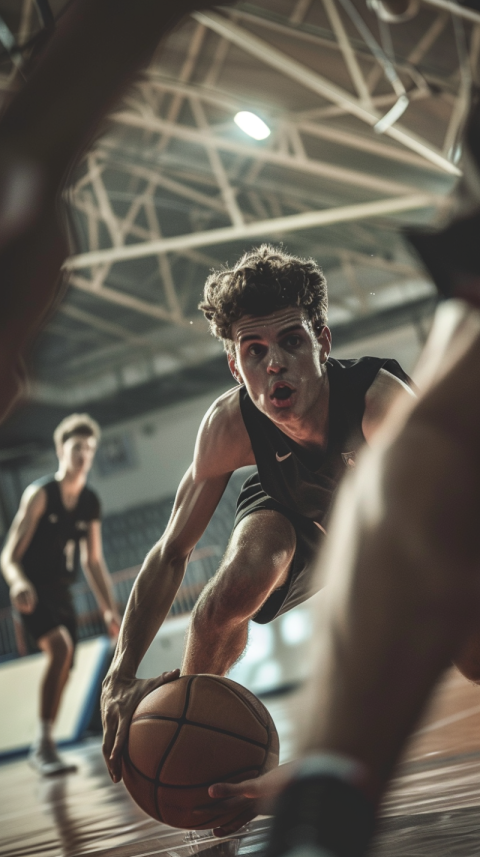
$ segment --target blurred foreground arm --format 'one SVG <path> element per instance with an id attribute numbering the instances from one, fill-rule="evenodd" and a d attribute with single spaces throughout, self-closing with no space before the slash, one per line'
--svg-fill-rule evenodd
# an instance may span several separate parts
<path id="1" fill-rule="evenodd" d="M 149 59 L 161 38 L 192 10 L 213 5 L 209 0 L 178 0 L 174 3 L 163 0 L 77 0 L 69 5 L 57 23 L 56 29 L 38 57 L 28 82 L 13 98 L 0 121 L 0 419 L 7 413 L 21 394 L 24 378 L 20 357 L 43 323 L 57 295 L 60 269 L 68 254 L 68 247 L 59 212 L 59 196 L 71 170 L 89 144 L 101 121 Z"/>
<path id="2" fill-rule="evenodd" d="M 363 763 L 368 774 L 363 789 L 375 803 L 381 796 L 399 754 L 443 669 L 462 652 L 476 630 L 480 592 L 480 533 L 478 527 L 480 508 L 480 395 L 480 313 L 461 301 L 450 301 L 439 308 L 416 378 L 423 393 L 416 404 L 406 398 L 394 407 L 385 426 L 375 438 L 373 449 L 365 452 L 353 477 L 343 486 L 335 509 L 329 543 L 322 557 L 319 572 L 326 577 L 325 607 L 316 635 L 316 649 L 305 751 L 333 751 Z"/>

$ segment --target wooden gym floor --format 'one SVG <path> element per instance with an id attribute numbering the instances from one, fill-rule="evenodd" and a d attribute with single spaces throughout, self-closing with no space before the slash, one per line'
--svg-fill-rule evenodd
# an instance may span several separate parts
<path id="1" fill-rule="evenodd" d="M 259 817 L 242 835 L 220 843 L 203 832 L 198 834 L 175 830 L 150 820 L 131 800 L 122 785 L 112 785 L 103 764 L 99 742 L 95 739 L 65 753 L 79 765 L 79 773 L 41 781 L 23 759 L 0 765 L 0 857 L 69 857 L 100 854 L 104 857 L 152 857 L 163 854 L 173 857 L 189 857 L 202 850 L 207 857 L 234 857 L 262 851 L 268 821 Z M 480 849 L 480 688 L 473 686 L 452 669 L 441 684 L 425 721 L 413 738 L 385 803 L 379 831 L 372 853 L 377 857 L 478 857 Z M 298 695 L 292 693 L 266 700 L 277 725 L 287 759 L 294 726 Z"/>

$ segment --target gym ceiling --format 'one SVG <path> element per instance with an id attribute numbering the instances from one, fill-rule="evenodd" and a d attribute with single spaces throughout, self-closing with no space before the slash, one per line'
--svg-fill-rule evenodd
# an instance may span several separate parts
<path id="1" fill-rule="evenodd" d="M 442 0 L 421 2 L 417 16 L 402 25 L 381 24 L 363 0 L 255 0 L 196 14 L 186 19 L 158 49 L 149 67 L 108 118 L 105 128 L 77 170 L 66 197 L 76 235 L 76 247 L 68 263 L 69 295 L 41 335 L 32 358 L 31 403 L 1 429 L 1 448 L 41 439 L 42 427 L 66 412 L 86 408 L 108 422 L 227 382 L 221 347 L 210 335 L 197 307 L 209 269 L 234 262 L 246 249 L 263 241 L 282 242 L 288 251 L 317 258 L 329 282 L 331 324 L 338 341 L 348 341 L 410 322 L 421 331 L 434 303 L 434 290 L 401 238 L 400 226 L 431 222 L 441 211 L 443 198 L 459 174 L 461 132 L 480 49 L 480 14 L 467 13 L 479 22 L 450 14 Z M 0 0 L 0 17 L 21 46 L 42 29 L 35 0 Z M 256 142 L 233 123 L 238 111 L 251 111 L 263 119 L 272 132 L 267 139 Z M 12 84 L 19 57 L 1 48 L 0 88 L 4 95 Z M 63 1 L 50 3 L 55 16 L 62 12 Z"/>

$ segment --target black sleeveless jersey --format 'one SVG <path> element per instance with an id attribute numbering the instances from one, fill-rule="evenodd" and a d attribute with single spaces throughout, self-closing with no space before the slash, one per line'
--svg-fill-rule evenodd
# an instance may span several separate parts
<path id="1" fill-rule="evenodd" d="M 331 505 L 334 492 L 347 467 L 354 464 L 357 451 L 365 441 L 362 430 L 366 393 L 381 368 L 386 370 L 401 380 L 411 385 L 411 381 L 396 360 L 371 357 L 365 357 L 354 360 L 343 360 L 329 359 L 327 363 L 329 386 L 329 414 L 328 445 L 326 450 L 312 453 L 295 443 L 255 406 L 244 387 L 239 390 L 241 412 L 251 443 L 262 488 L 271 497 L 284 506 L 322 525 Z"/>
<path id="2" fill-rule="evenodd" d="M 93 490 L 85 486 L 80 494 L 75 508 L 69 511 L 63 504 L 58 481 L 51 477 L 45 477 L 32 484 L 43 487 L 47 496 L 46 510 L 40 519 L 32 539 L 21 560 L 21 564 L 26 575 L 38 587 L 48 587 L 73 582 L 79 569 L 79 543 L 86 535 L 89 521 L 100 519 L 101 514 L 99 498 Z"/>

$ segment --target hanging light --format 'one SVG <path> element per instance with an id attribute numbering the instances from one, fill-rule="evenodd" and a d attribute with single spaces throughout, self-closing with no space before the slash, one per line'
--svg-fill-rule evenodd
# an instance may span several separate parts
<path id="1" fill-rule="evenodd" d="M 262 140 L 267 138 L 271 133 L 270 129 L 264 121 L 254 113 L 247 111 L 240 111 L 234 116 L 234 121 L 241 130 L 248 135 L 257 140 Z"/>

